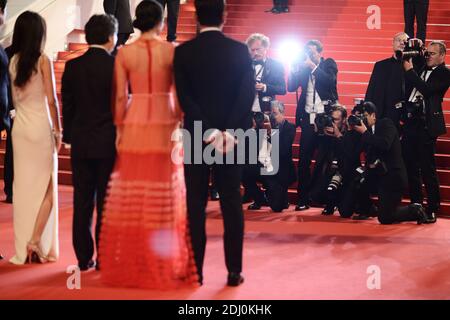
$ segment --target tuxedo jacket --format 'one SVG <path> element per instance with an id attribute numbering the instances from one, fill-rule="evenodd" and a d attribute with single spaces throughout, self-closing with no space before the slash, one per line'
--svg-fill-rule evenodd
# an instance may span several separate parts
<path id="1" fill-rule="evenodd" d="M 375 125 L 375 133 L 373 133 L 370 127 L 362 136 L 362 142 L 367 148 L 366 159 L 369 163 L 373 163 L 377 159 L 379 159 L 385 163 L 387 168 L 388 172 L 400 172 L 401 175 L 404 181 L 406 181 L 406 171 L 403 159 L 400 141 L 397 129 L 392 120 L 388 118 L 378 119 Z"/>
<path id="2" fill-rule="evenodd" d="M 110 14 L 116 17 L 118 21 L 119 26 L 118 33 L 130 34 L 134 32 L 133 24 L 132 22 L 130 5 L 129 0 L 104 0 L 103 5 L 105 13 Z"/>
<path id="3" fill-rule="evenodd" d="M 314 71 L 313 75 L 315 76 L 315 89 L 322 101 L 330 100 L 334 101 L 338 101 L 337 84 L 337 76 L 338 70 L 336 62 L 330 58 L 326 59 L 322 58 L 318 66 Z M 288 91 L 293 92 L 300 88 L 301 88 L 301 95 L 297 104 L 296 115 L 296 125 L 300 126 L 301 120 L 308 116 L 305 110 L 307 89 L 311 71 L 309 68 L 301 68 L 299 72 L 293 73 L 291 72 L 288 78 Z"/>
<path id="4" fill-rule="evenodd" d="M 64 130 L 63 141 L 71 145 L 72 158 L 107 158 L 115 156 L 115 141 L 116 133 L 112 111 L 112 86 L 114 63 L 114 58 L 104 50 L 99 48 L 90 48 L 85 54 L 66 63 L 62 79 L 63 126 Z"/>
<path id="5" fill-rule="evenodd" d="M 227 37 L 219 31 L 208 31 L 199 34 L 197 37 L 178 46 L 175 51 L 174 64 L 175 81 L 179 103 L 184 113 L 184 128 L 193 133 L 194 121 L 201 121 L 203 130 L 214 128 L 222 131 L 226 129 L 249 129 L 252 125 L 252 114 L 251 110 L 255 95 L 255 86 L 254 71 L 247 47 L 243 44 Z"/>
<path id="6" fill-rule="evenodd" d="M 407 86 L 407 96 L 408 98 L 415 87 L 424 96 L 425 110 L 425 120 L 428 133 L 432 137 L 437 137 L 446 133 L 445 121 L 442 108 L 442 102 L 446 92 L 450 85 L 450 70 L 443 64 L 435 68 L 430 75 L 427 81 L 422 80 L 420 76 L 422 74 L 423 68 L 419 67 L 417 72 L 413 69 L 409 70 L 405 75 Z M 405 132 L 409 134 L 414 134 L 416 131 L 414 127 L 410 128 L 405 128 Z"/>
<path id="7" fill-rule="evenodd" d="M 376 62 L 375 64 L 370 78 L 365 97 L 365 100 L 373 102 L 377 108 L 377 118 L 380 119 L 386 117 L 393 119 L 394 121 L 398 120 L 398 114 L 401 111 L 395 108 L 395 105 L 400 102 L 405 100 L 405 92 L 404 83 L 405 85 L 404 72 L 402 62 L 397 60 L 393 57 Z"/>
<path id="8" fill-rule="evenodd" d="M 261 82 L 267 86 L 266 92 L 258 92 L 259 100 L 262 112 L 271 111 L 270 109 L 263 110 L 263 97 L 269 97 L 273 100 L 275 100 L 277 95 L 286 95 L 286 84 L 285 79 L 284 66 L 279 62 L 273 59 L 268 58 L 264 64 L 264 68 L 262 72 Z M 270 103 L 266 106 L 269 107 Z"/>

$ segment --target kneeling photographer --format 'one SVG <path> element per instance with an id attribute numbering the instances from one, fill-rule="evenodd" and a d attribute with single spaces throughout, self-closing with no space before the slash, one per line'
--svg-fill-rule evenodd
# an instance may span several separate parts
<path id="1" fill-rule="evenodd" d="M 249 164 L 244 168 L 243 177 L 243 184 L 248 195 L 254 199 L 253 203 L 249 205 L 248 210 L 257 210 L 264 206 L 270 206 L 274 212 L 281 212 L 289 207 L 288 194 L 288 188 L 296 179 L 295 168 L 292 159 L 292 146 L 295 136 L 295 126 L 287 121 L 284 116 L 284 104 L 278 101 L 272 101 L 271 112 L 270 116 L 259 112 L 254 113 L 255 128 L 258 136 L 258 143 L 257 164 Z M 274 157 L 272 153 L 272 141 L 276 141 L 279 143 L 278 148 L 274 148 L 278 153 L 278 157 Z M 276 168 L 279 170 L 272 175 L 261 175 L 261 168 L 265 168 L 269 173 Z M 266 191 L 262 191 L 257 182 L 262 183 Z M 278 158 L 278 164 L 275 165 L 271 162 Z M 265 134 L 262 129 L 267 129 L 267 134 Z M 259 136 L 264 133 L 263 137 Z"/>
<path id="2" fill-rule="evenodd" d="M 389 224 L 407 221 L 417 221 L 418 224 L 427 223 L 428 220 L 424 208 L 419 204 L 413 204 L 403 207 L 399 207 L 404 189 L 407 183 L 407 178 L 406 171 L 401 152 L 400 140 L 395 126 L 391 119 L 387 118 L 377 120 L 376 115 L 376 106 L 371 102 L 362 102 L 354 108 L 353 116 L 349 117 L 349 123 L 350 129 L 360 134 L 363 147 L 366 152 L 366 163 L 364 167 L 358 168 L 357 178 L 354 183 L 367 183 L 366 187 L 360 188 L 360 191 L 366 190 L 366 192 L 359 192 L 354 202 L 359 201 L 369 203 L 370 199 L 368 190 L 372 189 L 376 189 L 379 198 L 378 209 L 378 219 L 381 224 Z"/>
<path id="3" fill-rule="evenodd" d="M 322 213 L 324 215 L 332 215 L 337 207 L 342 188 L 343 178 L 343 172 L 342 168 L 344 159 L 343 144 L 343 138 L 347 130 L 346 123 L 347 113 L 346 108 L 338 104 L 333 104 L 326 108 L 326 113 L 317 116 L 315 120 L 315 125 L 318 135 L 321 136 L 316 157 L 316 162 L 313 173 L 312 178 L 310 195 L 313 202 L 316 203 L 325 204 L 325 208 Z"/>

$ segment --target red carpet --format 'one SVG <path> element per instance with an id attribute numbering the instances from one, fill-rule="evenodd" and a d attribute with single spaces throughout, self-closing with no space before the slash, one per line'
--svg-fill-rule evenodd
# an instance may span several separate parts
<path id="1" fill-rule="evenodd" d="M 7 262 L 13 252 L 12 206 L 0 202 L 0 250 L 7 259 L 0 261 L 0 299 L 276 299 L 450 299 L 450 220 L 440 218 L 436 224 L 419 226 L 413 223 L 381 227 L 376 221 L 355 221 L 319 216 L 320 208 L 300 213 L 293 212 L 293 206 L 283 214 L 276 214 L 261 210 L 255 213 L 246 213 L 246 229 L 244 259 L 245 284 L 237 288 L 229 288 L 225 286 L 226 273 L 223 256 L 222 225 L 217 203 L 209 205 L 209 218 L 206 225 L 209 233 L 205 265 L 205 280 L 202 288 L 179 291 L 156 291 L 106 287 L 99 280 L 99 273 L 94 271 L 81 274 L 81 290 L 69 290 L 66 285 L 69 276 L 66 272 L 67 267 L 77 262 L 71 244 L 71 205 L 72 193 L 70 187 L 60 187 L 60 233 L 61 259 L 55 264 L 15 266 Z M 367 286 L 367 267 L 377 265 L 381 271 L 381 289 L 369 290 Z"/>

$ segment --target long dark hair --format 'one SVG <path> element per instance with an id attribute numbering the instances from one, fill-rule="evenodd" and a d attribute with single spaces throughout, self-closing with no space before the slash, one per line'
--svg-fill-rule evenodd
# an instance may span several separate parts
<path id="1" fill-rule="evenodd" d="M 37 72 L 37 62 L 42 53 L 42 50 L 46 35 L 46 24 L 44 19 L 37 13 L 29 11 L 24 11 L 17 19 L 14 27 L 13 38 L 11 48 L 11 55 L 18 55 L 16 80 L 14 80 L 14 84 L 18 87 L 23 87 L 31 77 L 34 72 Z"/>

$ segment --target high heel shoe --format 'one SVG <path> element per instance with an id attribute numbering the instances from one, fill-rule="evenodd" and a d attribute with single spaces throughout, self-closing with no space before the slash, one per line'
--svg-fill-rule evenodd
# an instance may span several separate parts
<path id="1" fill-rule="evenodd" d="M 46 263 L 48 260 L 46 256 L 43 253 L 40 247 L 40 243 L 38 242 L 36 243 L 28 242 L 27 246 L 27 250 L 28 254 L 27 255 L 27 262 L 30 263 L 36 262 L 37 263 Z"/>

